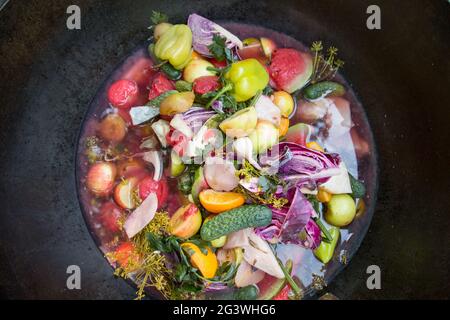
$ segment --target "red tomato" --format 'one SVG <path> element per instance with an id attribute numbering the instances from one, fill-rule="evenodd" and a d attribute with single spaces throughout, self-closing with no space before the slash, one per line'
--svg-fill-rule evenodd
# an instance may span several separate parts
<path id="1" fill-rule="evenodd" d="M 168 195 L 168 188 L 166 180 L 162 177 L 160 181 L 155 181 L 152 177 L 148 176 L 140 180 L 138 187 L 140 199 L 144 200 L 151 193 L 155 193 L 157 197 L 158 201 L 158 208 L 162 207 L 165 203 L 167 199 Z"/>
<path id="2" fill-rule="evenodd" d="M 158 73 L 154 78 L 151 84 L 149 93 L 148 98 L 150 100 L 155 98 L 161 94 L 165 92 L 170 90 L 174 90 L 175 88 L 174 84 L 166 77 L 161 73 Z"/>
<path id="3" fill-rule="evenodd" d="M 288 300 L 289 298 L 289 294 L 291 290 L 290 286 L 288 285 L 287 285 L 272 299 L 275 300 Z"/>
<path id="4" fill-rule="evenodd" d="M 108 91 L 108 99 L 110 103 L 114 106 L 118 108 L 126 109 L 131 107 L 137 102 L 139 94 L 138 86 L 136 82 L 131 80 L 122 79 L 115 82 L 111 85 Z"/>
<path id="5" fill-rule="evenodd" d="M 203 77 L 196 78 L 193 83 L 193 89 L 196 94 L 203 94 L 216 90 L 220 87 L 220 84 L 217 76 L 201 76 Z"/>
<path id="6" fill-rule="evenodd" d="M 219 61 L 214 58 L 210 58 L 209 61 L 215 66 L 213 67 L 219 68 L 223 68 L 227 66 L 227 62 L 226 59 L 225 59 L 221 61 Z"/>
<path id="7" fill-rule="evenodd" d="M 123 76 L 123 79 L 127 79 L 136 81 L 141 90 L 145 90 L 150 84 L 151 77 L 156 73 L 153 67 L 153 63 L 151 59 L 146 57 L 140 57 L 130 68 Z"/>
<path id="8" fill-rule="evenodd" d="M 99 221 L 102 225 L 104 227 L 109 231 L 114 233 L 117 232 L 121 231 L 121 228 L 119 223 L 119 219 L 120 219 L 122 215 L 122 211 L 115 203 L 111 202 L 106 202 L 101 206 L 100 210 Z"/>
<path id="9" fill-rule="evenodd" d="M 117 247 L 114 253 L 115 259 L 119 264 L 119 265 L 124 266 L 128 265 L 131 262 L 135 262 L 138 260 L 138 256 L 135 250 L 133 243 L 129 242 L 125 242 L 123 243 Z"/>

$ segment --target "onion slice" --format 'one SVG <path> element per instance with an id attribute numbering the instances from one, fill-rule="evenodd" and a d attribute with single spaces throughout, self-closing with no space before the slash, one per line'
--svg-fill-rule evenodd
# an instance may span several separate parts
<path id="1" fill-rule="evenodd" d="M 157 197 L 155 193 L 150 193 L 147 198 L 143 201 L 139 207 L 134 210 L 131 214 L 126 220 L 124 224 L 124 228 L 127 235 L 130 239 L 140 232 L 154 218 L 158 205 L 158 201 Z"/>

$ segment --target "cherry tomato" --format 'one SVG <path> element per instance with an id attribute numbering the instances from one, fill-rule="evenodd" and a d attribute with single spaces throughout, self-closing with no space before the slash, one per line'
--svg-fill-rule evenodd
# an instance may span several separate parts
<path id="1" fill-rule="evenodd" d="M 136 82 L 132 80 L 121 79 L 113 83 L 110 87 L 108 91 L 108 99 L 111 104 L 117 108 L 126 109 L 131 107 L 137 102 L 139 94 L 138 86 Z"/>
<path id="2" fill-rule="evenodd" d="M 137 262 L 139 258 L 134 246 L 132 242 L 125 242 L 123 243 L 117 247 L 114 253 L 115 259 L 118 263 L 118 264 L 122 266 L 126 266 L 130 263 Z"/>
<path id="3" fill-rule="evenodd" d="M 158 73 L 154 78 L 151 83 L 148 98 L 150 100 L 155 98 L 161 94 L 165 92 L 170 90 L 174 90 L 175 88 L 174 84 L 166 77 L 161 73 Z"/>
<path id="4" fill-rule="evenodd" d="M 104 227 L 109 231 L 114 233 L 117 232 L 121 231 L 121 227 L 119 221 L 119 220 L 122 216 L 122 210 L 114 203 L 110 201 L 105 203 L 100 207 L 99 221 L 103 227 Z"/>
<path id="5" fill-rule="evenodd" d="M 156 182 L 152 177 L 148 176 L 140 180 L 138 187 L 139 195 L 142 200 L 146 199 L 150 193 L 155 193 L 157 197 L 158 201 L 158 208 L 162 207 L 165 203 L 167 199 L 168 195 L 168 188 L 166 180 L 163 178 Z"/>
<path id="6" fill-rule="evenodd" d="M 112 142 L 117 143 L 121 141 L 125 138 L 127 131 L 126 124 L 122 117 L 118 115 L 113 113 L 108 115 L 103 119 L 101 121 L 99 125 L 99 133 L 101 137 L 107 140 Z"/>
<path id="7" fill-rule="evenodd" d="M 220 84 L 217 76 L 201 76 L 203 77 L 196 78 L 193 83 L 193 89 L 196 94 L 203 94 L 216 90 L 220 87 Z"/>

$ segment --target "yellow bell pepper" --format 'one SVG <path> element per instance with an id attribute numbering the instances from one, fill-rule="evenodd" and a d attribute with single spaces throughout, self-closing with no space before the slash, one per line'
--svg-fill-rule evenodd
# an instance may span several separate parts
<path id="1" fill-rule="evenodd" d="M 263 89 L 269 84 L 269 75 L 265 68 L 255 59 L 252 58 L 232 63 L 230 69 L 226 73 L 224 77 L 233 83 L 232 95 L 233 95 L 237 102 L 245 101 L 255 96 L 258 91 Z"/>
<path id="2" fill-rule="evenodd" d="M 157 58 L 168 61 L 175 69 L 179 70 L 183 69 L 190 60 L 192 56 L 192 33 L 189 27 L 183 23 L 171 26 L 166 32 L 164 32 L 155 45 L 154 52 Z"/>

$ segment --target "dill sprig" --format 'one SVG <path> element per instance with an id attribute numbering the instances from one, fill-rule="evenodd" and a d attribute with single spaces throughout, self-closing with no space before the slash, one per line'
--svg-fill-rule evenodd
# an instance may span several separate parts
<path id="1" fill-rule="evenodd" d="M 323 46 L 322 41 L 314 41 L 311 47 L 311 50 L 314 54 L 313 67 L 313 71 L 310 82 L 312 84 L 323 81 L 330 80 L 335 77 L 339 69 L 343 67 L 344 63 L 342 60 L 337 58 L 338 50 L 335 46 L 330 46 L 326 51 L 326 55 L 323 54 L 324 47 Z"/>
<path id="2" fill-rule="evenodd" d="M 145 295 L 145 289 L 149 287 L 154 287 L 167 298 L 171 297 L 173 289 L 172 280 L 172 271 L 166 267 L 166 256 L 162 253 L 153 249 L 147 239 L 147 233 L 151 232 L 160 236 L 167 235 L 169 220 L 167 212 L 157 212 L 150 223 L 132 239 L 136 255 L 136 259 L 129 259 L 127 265 L 116 268 L 114 274 L 126 279 L 128 278 L 132 279 L 136 282 L 138 289 L 136 293 L 136 299 L 141 300 Z M 113 261 L 117 261 L 114 252 L 106 254 Z"/>

